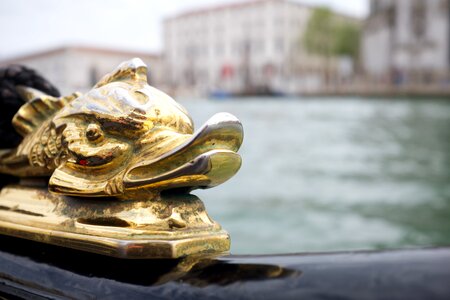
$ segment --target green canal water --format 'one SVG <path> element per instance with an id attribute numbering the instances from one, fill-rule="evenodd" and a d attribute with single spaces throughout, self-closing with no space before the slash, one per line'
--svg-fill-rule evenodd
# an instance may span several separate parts
<path id="1" fill-rule="evenodd" d="M 216 220 L 232 235 L 232 254 L 243 254 L 397 248 L 450 245 L 450 101 L 436 100 L 394 100 L 343 98 L 285 99 L 255 98 L 222 101 L 206 100 L 179 100 L 192 115 L 197 128 L 216 112 L 227 111 L 237 116 L 243 122 L 245 133 L 244 143 L 240 151 L 243 161 L 242 169 L 233 179 L 214 189 L 193 192 L 204 201 L 211 217 Z"/>

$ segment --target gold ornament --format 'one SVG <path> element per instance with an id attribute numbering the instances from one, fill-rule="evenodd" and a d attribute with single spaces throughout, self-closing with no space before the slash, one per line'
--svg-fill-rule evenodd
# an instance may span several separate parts
<path id="1" fill-rule="evenodd" d="M 0 150 L 0 172 L 22 178 L 22 184 L 3 188 L 0 197 L 0 232 L 7 234 L 115 256 L 139 258 L 178 257 L 189 254 L 223 252 L 229 249 L 229 235 L 209 218 L 201 201 L 193 195 L 161 196 L 161 192 L 167 190 L 189 191 L 193 189 L 213 187 L 231 178 L 240 168 L 241 159 L 237 152 L 243 140 L 242 126 L 238 119 L 227 113 L 216 114 L 195 133 L 192 120 L 184 108 L 166 94 L 148 85 L 146 65 L 138 58 L 123 63 L 114 71 L 104 77 L 86 94 L 75 93 L 66 97 L 56 98 L 27 87 L 17 87 L 27 102 L 19 110 L 11 122 L 24 139 L 17 148 Z M 50 177 L 47 188 L 29 186 L 42 184 L 42 177 Z M 92 197 L 108 197 L 99 200 Z"/>

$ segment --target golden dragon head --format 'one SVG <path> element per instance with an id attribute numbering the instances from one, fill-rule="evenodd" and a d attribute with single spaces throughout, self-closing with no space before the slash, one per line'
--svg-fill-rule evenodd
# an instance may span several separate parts
<path id="1" fill-rule="evenodd" d="M 0 157 L 0 171 L 23 177 L 29 176 L 50 175 L 49 186 L 50 191 L 66 195 L 89 196 L 113 196 L 123 198 L 133 198 L 165 190 L 179 188 L 189 189 L 213 187 L 229 179 L 240 169 L 241 159 L 237 152 L 243 140 L 243 129 L 238 119 L 227 113 L 216 114 L 194 134 L 192 120 L 184 108 L 166 94 L 148 85 L 147 80 L 147 66 L 139 59 L 135 58 L 120 65 L 117 69 L 100 80 L 91 91 L 83 95 L 77 94 L 61 98 L 40 94 L 28 88 L 20 89 L 30 101 L 21 108 L 13 119 L 13 125 L 24 137 L 22 144 L 8 154 Z"/>

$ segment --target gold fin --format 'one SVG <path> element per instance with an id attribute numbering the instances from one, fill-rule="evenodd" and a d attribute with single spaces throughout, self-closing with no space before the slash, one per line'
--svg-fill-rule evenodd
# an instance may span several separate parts
<path id="1" fill-rule="evenodd" d="M 124 62 L 117 67 L 113 72 L 105 76 L 96 84 L 94 88 L 98 88 L 112 82 L 123 81 L 127 81 L 147 83 L 147 67 L 145 63 L 141 59 L 137 58 L 130 59 L 132 60 Z"/>
<path id="2" fill-rule="evenodd" d="M 15 87 L 21 97 L 27 102 L 28 102 L 37 98 L 48 96 L 48 95 L 36 89 L 20 85 L 19 85 Z"/>
<path id="3" fill-rule="evenodd" d="M 63 107 L 81 95 L 80 93 L 74 93 L 68 96 L 57 98 L 43 93 L 32 88 L 22 86 L 18 86 L 17 89 L 22 97 L 27 101 L 18 111 L 13 118 L 12 123 L 16 131 L 23 136 L 25 136 L 37 129 L 41 124 L 47 120 Z"/>

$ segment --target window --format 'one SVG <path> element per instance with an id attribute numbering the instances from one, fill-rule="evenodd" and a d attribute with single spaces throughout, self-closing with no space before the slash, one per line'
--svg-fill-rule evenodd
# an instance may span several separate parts
<path id="1" fill-rule="evenodd" d="M 90 81 L 90 85 L 92 86 L 96 85 L 99 79 L 97 68 L 94 66 L 93 65 L 90 69 L 89 74 Z"/>
<path id="2" fill-rule="evenodd" d="M 217 57 L 219 57 L 223 56 L 224 52 L 224 45 L 222 44 L 217 44 L 215 47 L 215 52 Z"/>
<path id="3" fill-rule="evenodd" d="M 281 37 L 277 37 L 274 41 L 274 48 L 276 51 L 281 53 L 284 52 L 284 39 Z"/>
<path id="4" fill-rule="evenodd" d="M 411 10 L 411 18 L 412 24 L 411 28 L 415 37 L 417 38 L 421 38 L 425 36 L 426 30 L 426 7 L 425 1 L 421 0 L 415 0 L 412 5 Z"/>

